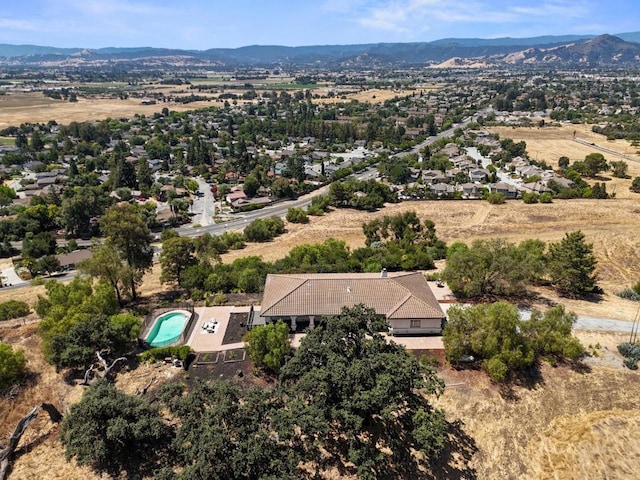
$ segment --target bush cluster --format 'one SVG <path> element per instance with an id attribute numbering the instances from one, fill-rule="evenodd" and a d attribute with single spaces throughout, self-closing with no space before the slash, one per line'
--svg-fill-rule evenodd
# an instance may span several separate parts
<path id="1" fill-rule="evenodd" d="M 615 294 L 621 298 L 630 300 L 635 301 L 640 301 L 640 293 L 636 292 L 633 288 L 625 288 L 625 289 Z"/>
<path id="2" fill-rule="evenodd" d="M 30 313 L 30 309 L 29 305 L 25 302 L 14 300 L 9 300 L 0 304 L 0 321 L 5 321 L 10 319 L 22 317 L 27 315 Z"/>
<path id="3" fill-rule="evenodd" d="M 192 352 L 192 348 L 187 345 L 182 346 L 172 346 L 153 348 L 142 353 L 141 360 L 145 362 L 162 360 L 169 357 L 178 359 L 184 362 Z"/>
<path id="4" fill-rule="evenodd" d="M 640 361 L 640 345 L 634 343 L 626 342 L 618 345 L 618 351 L 625 359 L 623 362 L 624 366 L 632 370 L 638 370 L 638 361 Z"/>

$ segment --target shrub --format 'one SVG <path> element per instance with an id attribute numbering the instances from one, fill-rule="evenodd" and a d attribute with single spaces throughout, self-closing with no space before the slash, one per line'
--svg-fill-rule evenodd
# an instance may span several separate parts
<path id="1" fill-rule="evenodd" d="M 548 192 L 543 192 L 539 197 L 539 202 L 545 204 L 552 203 L 552 195 Z"/>
<path id="2" fill-rule="evenodd" d="M 623 365 L 631 370 L 638 370 L 638 361 L 640 361 L 640 345 L 634 343 L 626 342 L 618 345 L 618 349 L 619 353 L 626 359 L 623 361 Z"/>
<path id="3" fill-rule="evenodd" d="M 504 204 L 506 200 L 503 194 L 502 194 L 498 192 L 492 192 L 494 193 L 490 193 L 486 196 L 486 200 L 491 204 L 497 205 L 502 204 Z"/>
<path id="4" fill-rule="evenodd" d="M 526 192 L 522 194 L 523 203 L 528 204 L 533 204 L 538 203 L 539 199 L 539 195 L 537 193 L 533 192 Z"/>
<path id="5" fill-rule="evenodd" d="M 222 292 L 218 292 L 214 297 L 213 301 L 214 305 L 224 305 L 227 301 L 227 296 Z"/>
<path id="6" fill-rule="evenodd" d="M 28 315 L 30 312 L 30 308 L 28 304 L 24 302 L 15 300 L 10 300 L 0 304 L 0 321 L 5 321 L 10 319 L 22 317 Z"/>
<path id="7" fill-rule="evenodd" d="M 316 216 L 320 216 L 324 215 L 325 212 L 320 207 L 312 205 L 308 205 L 306 213 L 309 215 Z"/>
<path id="8" fill-rule="evenodd" d="M 636 292 L 633 288 L 627 288 L 615 294 L 621 298 L 630 300 L 635 301 L 640 301 L 640 293 Z"/>
<path id="9" fill-rule="evenodd" d="M 178 359 L 184 362 L 192 352 L 192 348 L 187 345 L 183 346 L 172 346 L 153 348 L 142 353 L 141 356 L 141 360 L 146 362 L 163 360 L 169 357 Z"/>
<path id="10" fill-rule="evenodd" d="M 627 358 L 636 358 L 636 360 L 640 360 L 640 345 L 634 343 L 626 342 L 618 345 L 618 350 L 620 354 Z"/>
<path id="11" fill-rule="evenodd" d="M 26 369 L 26 362 L 22 350 L 13 350 L 12 346 L 4 343 L 0 343 L 0 391 L 1 391 L 9 387 L 18 380 L 24 376 Z"/>
<path id="12" fill-rule="evenodd" d="M 635 177 L 633 180 L 631 185 L 630 188 L 631 191 L 636 193 L 640 193 L 640 177 Z"/>
<path id="13" fill-rule="evenodd" d="M 300 223 L 305 224 L 309 222 L 309 219 L 306 212 L 301 208 L 291 207 L 288 211 L 286 215 L 286 220 L 292 223 Z"/>

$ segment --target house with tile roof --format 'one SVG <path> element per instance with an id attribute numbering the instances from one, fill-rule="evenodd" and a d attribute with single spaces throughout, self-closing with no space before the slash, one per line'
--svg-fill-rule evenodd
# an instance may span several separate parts
<path id="1" fill-rule="evenodd" d="M 270 323 L 282 320 L 290 324 L 293 331 L 302 329 L 308 326 L 313 327 L 325 317 L 340 314 L 343 308 L 362 304 L 387 318 L 390 334 L 441 334 L 446 317 L 439 303 L 424 276 L 418 272 L 385 272 L 377 273 L 272 274 L 267 276 L 263 298 L 260 310 L 260 323 Z"/>

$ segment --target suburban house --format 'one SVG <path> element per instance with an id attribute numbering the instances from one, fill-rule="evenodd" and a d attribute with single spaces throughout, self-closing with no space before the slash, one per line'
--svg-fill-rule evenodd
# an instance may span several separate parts
<path id="1" fill-rule="evenodd" d="M 446 317 L 431 288 L 423 275 L 418 272 L 398 272 L 388 273 L 384 270 L 380 273 L 336 273 L 314 274 L 271 274 L 267 276 L 259 318 L 254 319 L 253 325 L 276 322 L 280 319 L 290 324 L 293 331 L 309 326 L 313 327 L 325 317 L 340 314 L 343 307 L 350 307 L 361 304 L 374 310 L 388 319 L 390 334 L 441 334 Z"/>
<path id="2" fill-rule="evenodd" d="M 92 251 L 88 249 L 80 249 L 71 252 L 62 254 L 56 255 L 56 259 L 60 262 L 60 266 L 63 271 L 74 270 L 77 268 L 77 264 L 82 261 L 88 259 L 92 257 Z"/>

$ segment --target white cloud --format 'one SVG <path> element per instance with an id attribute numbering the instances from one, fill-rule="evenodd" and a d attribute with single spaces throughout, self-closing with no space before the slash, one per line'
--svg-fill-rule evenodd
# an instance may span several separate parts
<path id="1" fill-rule="evenodd" d="M 14 30 L 27 31 L 41 31 L 43 30 L 42 26 L 30 21 L 20 20 L 5 18 L 0 18 L 0 29 Z"/>
<path id="2" fill-rule="evenodd" d="M 430 27 L 441 29 L 445 26 L 452 27 L 465 24 L 486 25 L 500 25 L 509 29 L 509 25 L 526 24 L 531 22 L 553 24 L 570 19 L 586 18 L 590 10 L 588 0 L 543 0 L 534 7 L 530 1 L 502 2 L 482 0 L 379 0 L 368 2 L 367 6 L 357 11 L 351 10 L 352 19 L 364 27 L 402 34 L 423 30 Z"/>

